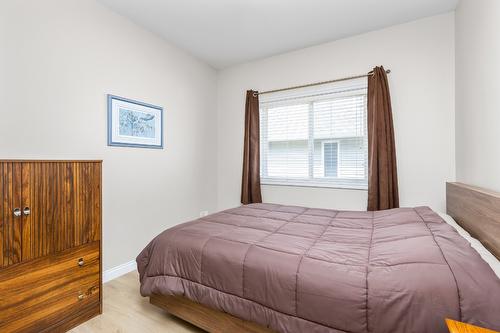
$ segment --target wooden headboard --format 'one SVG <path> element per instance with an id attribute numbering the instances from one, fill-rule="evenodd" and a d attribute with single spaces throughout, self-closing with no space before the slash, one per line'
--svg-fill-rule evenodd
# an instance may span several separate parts
<path id="1" fill-rule="evenodd" d="M 492 253 L 500 260 L 500 193 L 461 183 L 446 183 L 446 190 L 447 214 L 451 216 L 455 221 L 477 239 Z"/>

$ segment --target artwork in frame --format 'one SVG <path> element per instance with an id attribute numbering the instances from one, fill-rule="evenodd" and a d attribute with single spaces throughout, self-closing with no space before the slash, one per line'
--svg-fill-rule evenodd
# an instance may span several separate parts
<path id="1" fill-rule="evenodd" d="M 163 108 L 161 107 L 113 95 L 107 95 L 108 107 L 108 146 L 115 146 L 163 149 Z"/>

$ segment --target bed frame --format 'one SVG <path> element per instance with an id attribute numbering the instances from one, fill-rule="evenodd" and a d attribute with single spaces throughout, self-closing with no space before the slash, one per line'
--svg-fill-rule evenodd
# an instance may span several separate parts
<path id="1" fill-rule="evenodd" d="M 474 237 L 480 241 L 484 246 L 500 260 L 500 193 L 461 183 L 447 183 L 446 191 L 447 195 L 447 214 L 451 216 L 454 220 Z"/>
<path id="2" fill-rule="evenodd" d="M 446 183 L 447 214 L 451 216 L 466 230 L 474 237 L 478 239 L 491 252 L 500 260 L 500 193 L 495 192 L 460 183 Z M 251 322 L 240 319 L 231 315 L 192 301 L 182 296 L 174 296 L 152 295 L 150 299 L 150 303 L 165 310 L 171 314 L 209 332 L 218 333 L 230 332 L 253 333 L 273 333 L 270 329 Z"/>
<path id="3" fill-rule="evenodd" d="M 236 332 L 247 333 L 274 333 L 274 331 L 254 323 L 240 319 L 231 315 L 192 301 L 182 296 L 151 295 L 150 298 L 150 303 L 165 310 L 169 313 L 190 323 L 206 331 L 216 333 Z"/>

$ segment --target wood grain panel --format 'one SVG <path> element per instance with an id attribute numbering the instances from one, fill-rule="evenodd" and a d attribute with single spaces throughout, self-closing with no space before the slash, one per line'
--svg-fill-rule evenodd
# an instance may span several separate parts
<path id="1" fill-rule="evenodd" d="M 70 313 L 61 316 L 62 320 L 51 326 L 45 329 L 38 331 L 38 333 L 63 333 L 79 325 L 84 322 L 89 320 L 101 313 L 100 308 L 98 304 L 91 303 L 89 306 L 78 308 L 78 312 L 71 309 Z"/>
<path id="2" fill-rule="evenodd" d="M 61 312 L 70 307 L 74 311 L 91 303 L 98 304 L 100 288 L 99 275 L 100 267 L 99 242 L 93 243 L 65 251 L 59 255 L 51 256 L 12 266 L 4 270 L 0 276 L 0 331 L 38 331 L 40 327 L 47 327 L 61 320 Z M 78 265 L 79 258 L 83 258 L 86 263 L 82 266 Z M 83 299 L 79 299 L 78 295 L 83 295 Z"/>
<path id="3" fill-rule="evenodd" d="M 33 247 L 34 243 L 32 238 L 33 228 L 33 219 L 31 213 L 28 215 L 23 214 L 22 219 L 22 228 L 21 232 L 22 246 L 22 261 L 27 261 L 34 258 L 34 249 Z M 32 173 L 31 170 L 31 163 L 20 163 L 21 169 L 21 209 L 28 208 L 32 209 L 31 201 L 32 193 L 32 187 L 30 186 Z"/>
<path id="4" fill-rule="evenodd" d="M 13 212 L 14 208 L 20 208 L 21 204 L 21 164 L 7 162 L 9 163 L 0 163 L 2 165 L 0 177 L 0 190 L 1 218 L 0 217 L 1 233 L 0 248 L 2 249 L 1 256 L 1 263 L 0 267 L 4 267 L 19 263 L 22 259 L 22 217 L 14 217 Z"/>
<path id="5" fill-rule="evenodd" d="M 11 217 L 9 228 L 9 245 L 8 249 L 9 261 L 9 265 L 17 264 L 20 260 L 15 257 L 19 255 L 20 246 L 19 229 L 20 217 L 13 216 L 13 209 L 20 208 L 19 200 L 17 197 L 19 194 L 19 188 L 16 183 L 19 181 L 19 177 L 16 173 L 15 162 L 9 165 L 9 187 L 10 197 L 10 208 L 8 213 Z M 18 239 L 16 242 L 16 237 Z"/>
<path id="6" fill-rule="evenodd" d="M 18 217 L 14 217 L 11 225 L 12 231 L 12 241 L 10 247 L 12 265 L 21 262 L 22 258 L 22 216 Z M 12 197 L 13 201 L 12 203 L 13 207 L 20 208 L 22 211 L 22 205 L 21 201 L 22 193 L 22 163 L 12 163 L 12 171 L 13 175 L 12 188 Z"/>
<path id="7" fill-rule="evenodd" d="M 60 252 L 70 248 L 98 240 L 100 240 L 101 208 L 101 190 L 100 186 L 101 168 L 100 163 L 87 163 L 65 162 L 59 163 L 37 162 L 24 162 L 22 169 L 22 207 L 31 207 L 31 215 L 27 217 L 23 215 L 22 234 L 31 238 L 23 237 L 23 260 L 26 260 Z"/>
<path id="8" fill-rule="evenodd" d="M 5 207 L 4 178 L 4 169 L 7 163 L 0 163 L 0 206 L 1 204 L 0 211 L 0 270 L 4 265 L 4 261 L 5 251 L 7 246 L 5 240 L 6 226 L 7 222 L 4 216 Z"/>
<path id="9" fill-rule="evenodd" d="M 448 319 L 446 319 L 446 323 L 448 327 L 450 333 L 499 333 L 499 332 L 484 328 L 457 321 Z"/>
<path id="10" fill-rule="evenodd" d="M 222 312 L 192 301 L 184 297 L 178 296 L 152 295 L 150 298 L 150 303 L 163 309 L 173 315 L 191 323 L 196 326 L 213 333 L 237 332 L 244 333 L 270 333 L 275 332 L 267 328 L 259 325 L 233 316 L 229 314 Z"/>
<path id="11" fill-rule="evenodd" d="M 102 203 L 101 174 L 102 170 L 101 161 L 26 161 L 0 160 L 0 332 L 62 332 L 100 313 L 102 302 L 101 288 L 102 284 L 101 239 L 101 211 Z M 13 217 L 13 208 L 22 209 L 29 206 L 31 213 Z M 78 265 L 78 258 L 83 258 L 86 263 L 82 269 Z M 79 293 L 84 295 L 83 299 L 78 298 Z"/>
<path id="12" fill-rule="evenodd" d="M 85 212 L 82 215 L 82 243 L 86 243 L 90 241 L 91 237 L 92 223 L 92 203 L 91 180 L 91 169 L 87 163 L 81 164 L 82 176 L 80 182 L 82 186 L 82 194 L 81 192 L 82 200 L 82 212 Z"/>
<path id="13" fill-rule="evenodd" d="M 64 205 L 66 208 L 64 212 L 65 216 L 64 216 L 66 223 L 65 241 L 64 248 L 71 248 L 75 242 L 75 209 L 68 209 L 68 207 L 75 207 L 75 187 L 74 170 L 75 168 L 74 163 L 64 163 L 63 168 L 64 166 Z"/>
<path id="14" fill-rule="evenodd" d="M 466 230 L 474 237 L 478 239 L 487 249 L 500 259 L 500 193 L 460 183 L 447 183 L 447 214 L 451 216 Z"/>
<path id="15" fill-rule="evenodd" d="M 29 163 L 29 167 L 31 170 L 29 183 L 30 191 L 30 198 L 29 203 L 32 211 L 31 215 L 31 219 L 34 225 L 31 236 L 31 239 L 33 251 L 33 258 L 36 258 L 44 256 L 48 254 L 48 248 L 47 239 L 49 234 L 48 231 L 49 228 L 47 224 L 48 216 L 46 216 L 44 207 L 46 207 L 48 199 L 47 187 L 48 187 L 49 180 L 46 173 L 47 172 L 45 164 L 41 163 Z"/>
<path id="16" fill-rule="evenodd" d="M 14 220 L 12 213 L 12 209 L 14 208 L 12 187 L 13 181 L 12 167 L 12 163 L 4 163 L 3 166 L 2 179 L 3 177 L 3 199 L 2 201 L 3 205 L 2 209 L 3 213 L 3 244 L 4 242 L 3 263 L 4 267 L 8 266 L 12 264 L 11 253 L 12 228 L 12 224 Z"/>

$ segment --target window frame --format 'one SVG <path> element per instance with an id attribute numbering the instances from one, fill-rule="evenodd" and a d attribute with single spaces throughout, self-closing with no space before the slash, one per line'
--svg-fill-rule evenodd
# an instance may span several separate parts
<path id="1" fill-rule="evenodd" d="M 364 84 L 355 89 L 332 89 L 327 93 L 317 92 L 313 91 L 300 97 L 291 97 L 293 98 L 280 97 L 266 101 L 259 105 L 259 111 L 261 119 L 260 153 L 261 163 L 261 171 L 260 173 L 261 185 L 303 187 L 341 189 L 356 190 L 367 191 L 368 183 L 368 164 L 365 165 L 365 178 L 341 178 L 340 166 L 341 144 L 342 138 L 325 139 L 321 144 L 321 162 L 324 168 L 324 142 L 335 142 L 338 144 L 337 161 L 337 177 L 326 177 L 320 178 L 314 177 L 314 103 L 334 99 L 339 99 L 347 97 L 363 96 L 365 109 L 364 120 L 365 127 L 363 136 L 356 136 L 356 138 L 367 138 L 367 85 Z M 263 146 L 262 137 L 268 137 L 268 109 L 275 107 L 291 105 L 295 105 L 298 98 L 302 101 L 296 104 L 309 104 L 308 123 L 308 136 L 306 139 L 308 142 L 308 178 L 294 178 L 273 176 L 269 177 L 267 174 L 267 157 L 263 159 Z M 364 162 L 368 163 L 367 158 Z"/>

